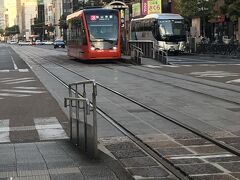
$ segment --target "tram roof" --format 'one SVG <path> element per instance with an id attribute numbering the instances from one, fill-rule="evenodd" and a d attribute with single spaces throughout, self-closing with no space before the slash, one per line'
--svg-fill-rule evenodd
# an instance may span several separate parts
<path id="1" fill-rule="evenodd" d="M 73 13 L 67 16 L 66 20 L 70 20 L 71 19 L 79 16 L 83 13 L 85 12 L 89 12 L 94 11 L 92 12 L 97 11 L 118 11 L 114 9 L 100 8 L 92 8 L 90 9 L 84 9 Z"/>
<path id="2" fill-rule="evenodd" d="M 184 19 L 181 15 L 177 14 L 169 13 L 163 13 L 161 14 L 151 14 L 144 16 L 146 17 L 140 18 L 132 19 L 132 21 L 137 20 L 152 19 Z"/>

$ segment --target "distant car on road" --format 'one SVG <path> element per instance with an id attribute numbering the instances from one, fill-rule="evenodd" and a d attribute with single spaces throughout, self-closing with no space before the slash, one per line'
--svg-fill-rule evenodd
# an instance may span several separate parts
<path id="1" fill-rule="evenodd" d="M 36 40 L 35 43 L 35 45 L 43 45 L 43 42 L 39 40 Z"/>
<path id="2" fill-rule="evenodd" d="M 65 48 L 65 42 L 62 40 L 55 40 L 53 44 L 54 46 L 54 48 L 59 48 L 57 47 Z"/>
<path id="3" fill-rule="evenodd" d="M 20 41 L 19 40 L 18 45 L 23 46 L 28 45 L 32 45 L 31 41 Z"/>

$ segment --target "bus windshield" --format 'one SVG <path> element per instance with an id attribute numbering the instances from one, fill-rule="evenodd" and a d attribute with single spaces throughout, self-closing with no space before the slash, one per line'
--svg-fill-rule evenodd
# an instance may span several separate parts
<path id="1" fill-rule="evenodd" d="M 162 37 L 165 36 L 184 36 L 185 34 L 184 21 L 180 19 L 181 20 L 172 20 L 166 19 L 164 20 L 158 20 L 159 26 L 159 30 L 160 34 Z"/>
<path id="2" fill-rule="evenodd" d="M 90 13 L 86 14 L 86 19 L 88 27 L 90 39 L 91 43 L 92 42 L 104 41 L 112 43 L 117 41 L 118 39 L 118 14 L 116 13 L 105 12 L 103 11 L 104 12 Z"/>

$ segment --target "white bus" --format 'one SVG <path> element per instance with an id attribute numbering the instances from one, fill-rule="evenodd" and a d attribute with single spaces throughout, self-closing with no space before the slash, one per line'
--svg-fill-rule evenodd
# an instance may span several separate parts
<path id="1" fill-rule="evenodd" d="M 146 16 L 142 18 L 132 19 L 130 27 L 130 39 L 133 40 L 150 40 L 155 42 L 158 46 L 160 50 L 169 51 L 171 51 L 177 54 L 185 49 L 186 35 L 184 21 L 183 17 L 178 14 L 164 13 L 160 14 L 154 14 L 146 15 Z"/>

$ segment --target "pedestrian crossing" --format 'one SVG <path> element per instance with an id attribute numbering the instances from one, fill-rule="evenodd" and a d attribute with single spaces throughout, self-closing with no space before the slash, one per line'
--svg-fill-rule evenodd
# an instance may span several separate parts
<path id="1" fill-rule="evenodd" d="M 68 137 L 65 131 L 60 123 L 56 117 L 43 117 L 39 118 L 34 118 L 33 121 L 34 122 L 34 126 L 25 126 L 9 127 L 10 121 L 11 120 L 7 119 L 0 120 L 0 143 L 9 143 L 12 141 L 11 137 L 11 133 L 18 131 L 22 131 L 20 132 L 26 131 L 23 133 L 28 133 L 28 131 L 37 131 L 38 138 L 34 137 L 33 136 L 33 140 L 37 139 L 41 141 L 48 140 L 67 139 L 68 139 Z M 14 140 L 13 140 L 14 142 L 16 141 Z"/>
<path id="2" fill-rule="evenodd" d="M 47 93 L 44 88 L 40 87 L 33 86 L 29 86 L 25 83 L 36 82 L 36 79 L 33 77 L 24 77 L 22 78 L 0 78 L 0 87 L 3 87 L 1 88 L 0 89 L 0 100 L 9 97 L 13 97 L 17 98 L 26 97 L 33 96 L 31 95 L 38 94 Z M 3 88 L 4 87 L 6 88 Z"/>

